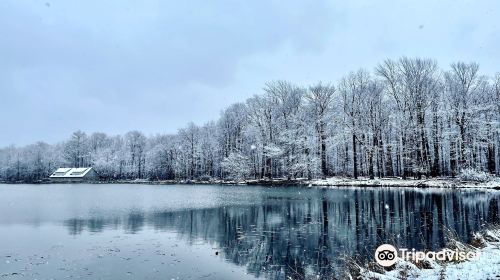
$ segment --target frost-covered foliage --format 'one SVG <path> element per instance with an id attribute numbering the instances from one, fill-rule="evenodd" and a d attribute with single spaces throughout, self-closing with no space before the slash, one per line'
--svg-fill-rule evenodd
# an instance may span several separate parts
<path id="1" fill-rule="evenodd" d="M 444 72 L 433 59 L 404 58 L 383 61 L 371 72 L 364 70 L 349 73 L 337 83 L 318 83 L 303 87 L 286 81 L 273 81 L 266 84 L 262 93 L 225 109 L 218 120 L 201 125 L 189 124 L 175 134 L 147 137 L 137 130 L 124 135 L 110 136 L 103 133 L 87 134 L 81 131 L 74 132 L 67 141 L 53 145 L 42 143 L 21 147 L 7 147 L 0 150 L 0 181 L 32 181 L 45 178 L 58 167 L 71 166 L 93 166 L 103 179 L 148 179 L 152 180 L 243 177 L 248 179 L 265 178 L 322 178 L 334 176 L 359 178 L 357 176 L 419 178 L 434 176 L 458 176 L 460 170 L 475 170 L 485 173 L 468 174 L 464 177 L 482 180 L 486 173 L 499 175 L 500 168 L 500 75 L 491 78 L 481 75 L 477 64 L 457 62 Z"/>
<path id="2" fill-rule="evenodd" d="M 246 178 L 250 173 L 250 163 L 247 157 L 239 153 L 232 152 L 228 157 L 224 158 L 221 165 L 223 172 L 227 173 L 228 177 L 231 179 L 236 179 L 240 180 Z"/>
<path id="3" fill-rule="evenodd" d="M 459 177 L 460 181 L 473 182 L 477 182 L 482 183 L 490 181 L 493 177 L 491 175 L 485 172 L 470 168 L 466 168 L 462 170 L 461 171 Z"/>

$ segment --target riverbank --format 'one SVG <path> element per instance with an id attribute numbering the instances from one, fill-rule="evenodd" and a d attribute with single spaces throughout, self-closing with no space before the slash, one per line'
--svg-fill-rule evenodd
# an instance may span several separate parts
<path id="1" fill-rule="evenodd" d="M 407 279 L 424 279 L 428 280 L 433 279 L 496 279 L 500 277 L 500 226 L 496 225 L 474 234 L 471 244 L 464 244 L 452 238 L 445 249 L 469 252 L 473 252 L 480 255 L 477 259 L 460 262 L 440 261 L 424 260 L 417 264 L 412 262 L 400 260 L 389 270 L 387 271 L 377 264 L 371 263 L 364 267 L 355 264 L 351 265 L 353 269 L 353 279 L 378 280 Z"/>
<path id="2" fill-rule="evenodd" d="M 500 178 L 494 178 L 485 182 L 465 181 L 458 179 L 448 178 L 416 179 L 404 179 L 395 177 L 391 178 L 379 178 L 375 179 L 363 178 L 354 179 L 339 177 L 329 177 L 331 178 L 309 180 L 302 178 L 287 180 L 289 179 L 276 179 L 270 180 L 266 179 L 256 180 L 242 180 L 238 181 L 230 180 L 208 180 L 204 181 L 194 180 L 149 180 L 143 179 L 139 180 L 117 180 L 116 183 L 147 184 L 210 184 L 233 185 L 249 185 L 272 186 L 295 186 L 318 187 L 374 187 L 404 187 L 421 188 L 474 189 L 495 189 L 500 190 Z"/>
<path id="3" fill-rule="evenodd" d="M 500 178 L 494 178 L 485 182 L 467 181 L 451 178 L 412 179 L 390 178 L 370 179 L 368 178 L 352 179 L 334 177 L 330 178 L 310 181 L 310 186 L 324 186 L 328 187 L 343 186 L 364 186 L 403 187 L 432 188 L 463 188 L 486 189 L 500 189 Z"/>
<path id="4" fill-rule="evenodd" d="M 205 185 L 203 184 L 234 185 L 249 185 L 272 186 L 291 186 L 322 187 L 326 188 L 335 187 L 400 187 L 423 188 L 469 189 L 483 189 L 500 190 L 500 178 L 494 177 L 486 181 L 475 181 L 463 180 L 456 178 L 441 178 L 419 179 L 403 179 L 399 177 L 368 179 L 363 177 L 356 179 L 341 177 L 331 177 L 324 179 L 318 179 L 308 180 L 304 178 L 290 179 L 271 179 L 239 180 L 222 180 L 218 179 L 204 180 L 160 180 L 140 179 L 118 180 L 85 181 L 84 183 L 109 184 L 144 184 L 159 185 L 182 184 Z M 36 183 L 40 184 L 63 183 L 78 183 L 76 182 L 60 182 L 48 180 L 41 180 L 34 182 L 0 182 L 0 183 L 13 184 Z"/>

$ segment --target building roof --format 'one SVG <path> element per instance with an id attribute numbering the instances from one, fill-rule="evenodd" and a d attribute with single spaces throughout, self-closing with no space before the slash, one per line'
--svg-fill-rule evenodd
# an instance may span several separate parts
<path id="1" fill-rule="evenodd" d="M 89 167 L 85 168 L 58 168 L 51 176 L 50 174 L 50 178 L 82 178 L 92 170 L 92 167 Z"/>

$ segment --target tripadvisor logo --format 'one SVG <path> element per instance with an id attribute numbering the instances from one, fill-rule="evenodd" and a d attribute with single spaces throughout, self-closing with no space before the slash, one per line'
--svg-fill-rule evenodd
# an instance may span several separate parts
<path id="1" fill-rule="evenodd" d="M 382 266 L 387 267 L 391 266 L 396 263 L 397 259 L 397 251 L 395 247 L 391 245 L 387 244 L 383 244 L 378 247 L 375 253 L 375 258 L 376 262 Z"/>
<path id="2" fill-rule="evenodd" d="M 476 251 L 467 251 L 469 252 L 448 249 L 444 249 L 438 252 L 429 251 L 427 252 L 417 251 L 413 248 L 410 252 L 408 249 L 400 248 L 399 251 L 400 253 L 398 257 L 398 250 L 393 246 L 389 244 L 383 244 L 378 247 L 375 252 L 375 259 L 378 264 L 382 266 L 387 267 L 394 265 L 397 261 L 399 257 L 400 258 L 406 261 L 411 261 L 417 263 L 424 260 L 455 261 L 475 260 L 479 258 L 480 254 Z"/>

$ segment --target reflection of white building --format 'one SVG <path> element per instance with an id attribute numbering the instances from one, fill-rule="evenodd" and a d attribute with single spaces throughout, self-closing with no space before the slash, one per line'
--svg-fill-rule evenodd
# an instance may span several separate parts
<path id="1" fill-rule="evenodd" d="M 70 182 L 76 182 L 93 181 L 98 180 L 99 176 L 91 166 L 86 168 L 59 168 L 49 177 L 51 181 Z"/>

